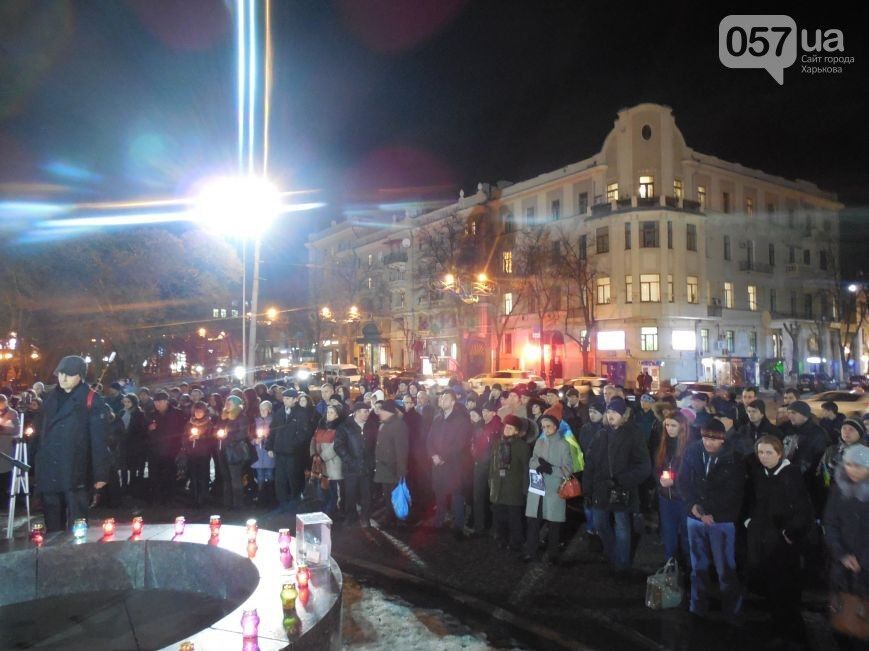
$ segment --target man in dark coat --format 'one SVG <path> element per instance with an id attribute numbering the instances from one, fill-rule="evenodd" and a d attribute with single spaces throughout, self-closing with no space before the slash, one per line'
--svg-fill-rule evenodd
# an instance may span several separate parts
<path id="1" fill-rule="evenodd" d="M 613 397 L 607 405 L 605 416 L 608 425 L 601 429 L 597 439 L 586 453 L 583 486 L 586 502 L 593 508 L 593 521 L 611 563 L 618 572 L 630 569 L 631 555 L 632 513 L 639 512 L 639 486 L 651 474 L 651 462 L 643 435 L 633 423 L 625 420 L 627 405 L 622 397 Z M 616 522 L 614 530 L 611 518 Z"/>
<path id="2" fill-rule="evenodd" d="M 354 403 L 352 415 L 343 421 L 336 431 L 334 447 L 336 453 L 341 458 L 345 492 L 346 522 L 349 527 L 360 522 L 360 516 L 357 512 L 357 504 L 361 505 L 361 526 L 370 527 L 371 499 L 370 472 L 375 462 L 366 443 L 364 429 L 369 416 L 369 410 L 365 402 Z"/>
<path id="3" fill-rule="evenodd" d="M 563 409 L 563 418 L 571 429 L 576 437 L 583 425 L 589 421 L 588 411 L 589 401 L 588 396 L 593 397 L 590 389 L 586 393 L 583 400 L 580 395 L 580 393 L 576 388 L 572 387 L 565 393 L 565 403 Z"/>
<path id="4" fill-rule="evenodd" d="M 701 437 L 701 429 L 712 419 L 712 415 L 707 409 L 709 398 L 705 393 L 698 392 L 692 395 L 691 400 L 691 409 L 695 412 L 696 416 L 694 421 L 689 427 L 690 437 L 692 441 L 699 441 Z"/>
<path id="5" fill-rule="evenodd" d="M 380 410 L 381 425 L 378 434 L 375 452 L 375 483 L 382 484 L 384 501 L 388 504 L 386 509 L 387 519 L 383 526 L 397 526 L 399 519 L 393 508 L 391 497 L 393 491 L 401 479 L 406 478 L 408 463 L 408 451 L 409 447 L 407 426 L 399 413 L 399 409 L 394 400 L 387 400 L 382 403 Z"/>
<path id="6" fill-rule="evenodd" d="M 718 576 L 722 597 L 722 610 L 728 618 L 739 616 L 742 600 L 741 589 L 736 569 L 736 527 L 741 511 L 746 480 L 746 464 L 731 442 L 726 442 L 725 424 L 714 418 L 702 428 L 701 440 L 689 444 L 676 481 L 677 488 L 689 510 L 687 527 L 692 569 L 691 582 L 690 612 L 700 616 L 707 615 L 710 586 L 710 566 L 714 564 Z"/>
<path id="7" fill-rule="evenodd" d="M 87 369 L 86 360 L 76 356 L 69 356 L 62 359 L 57 368 L 58 386 L 45 397 L 39 446 L 35 456 L 35 468 L 36 492 L 42 495 L 46 531 L 58 531 L 71 527 L 77 518 L 86 518 L 89 501 L 88 493 L 91 486 L 98 490 L 106 485 L 109 478 L 110 460 L 106 439 L 106 414 L 105 403 L 101 396 L 91 392 L 84 380 Z"/>
<path id="8" fill-rule="evenodd" d="M 784 440 L 784 453 L 786 458 L 800 469 L 812 499 L 816 512 L 816 517 L 820 518 L 823 504 L 821 485 L 817 478 L 816 470 L 826 449 L 827 443 L 826 433 L 814 420 L 809 406 L 806 402 L 797 400 L 791 403 L 786 410 L 791 426 Z"/>
<path id="9" fill-rule="evenodd" d="M 451 510 L 453 519 L 452 528 L 457 540 L 463 539 L 465 505 L 462 487 L 466 479 L 463 475 L 467 466 L 466 459 L 470 454 L 471 441 L 473 436 L 473 427 L 466 409 L 457 402 L 456 394 L 451 390 L 446 390 L 441 396 L 440 404 L 442 411 L 436 415 L 432 423 L 427 442 L 427 449 L 432 462 L 432 484 L 435 495 L 437 510 L 435 520 L 435 527 L 440 528 L 445 522 L 447 504 L 451 501 Z"/>
<path id="10" fill-rule="evenodd" d="M 177 472 L 176 465 L 176 458 L 180 452 L 186 421 L 181 410 L 169 403 L 169 395 L 163 391 L 158 391 L 154 396 L 154 409 L 148 427 L 152 455 L 149 463 L 154 471 L 150 475 L 152 496 L 161 504 L 168 504 L 174 496 Z"/>
<path id="11" fill-rule="evenodd" d="M 834 402 L 828 401 L 821 404 L 822 415 L 818 422 L 827 434 L 828 444 L 836 444 L 840 439 L 841 427 L 845 420 L 845 416 L 838 411 L 838 405 Z"/>
<path id="12" fill-rule="evenodd" d="M 757 399 L 745 404 L 745 409 L 748 422 L 741 428 L 740 433 L 747 439 L 751 441 L 752 447 L 761 436 L 768 435 L 772 435 L 783 441 L 784 436 L 781 430 L 775 425 L 771 423 L 765 414 L 766 405 L 763 400 Z"/>
<path id="13" fill-rule="evenodd" d="M 300 450 L 309 438 L 310 420 L 308 413 L 297 405 L 298 391 L 294 389 L 287 389 L 282 392 L 283 407 L 276 410 L 271 421 L 269 434 L 264 447 L 275 460 L 275 487 L 279 508 L 285 510 L 291 507 L 294 501 L 298 499 L 303 489 L 299 481 Z"/>

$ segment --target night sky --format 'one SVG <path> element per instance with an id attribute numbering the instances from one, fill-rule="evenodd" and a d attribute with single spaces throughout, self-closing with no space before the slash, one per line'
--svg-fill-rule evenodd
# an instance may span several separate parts
<path id="1" fill-rule="evenodd" d="M 866 240 L 865 206 L 869 206 L 865 23 L 855 7 L 815 4 L 811 13 L 752 6 L 751 13 L 788 13 L 801 29 L 838 28 L 844 32 L 845 54 L 857 60 L 838 75 L 801 75 L 799 61 L 787 70 L 781 87 L 763 70 L 726 70 L 718 60 L 717 24 L 727 14 L 748 12 L 731 5 L 719 10 L 698 2 L 634 3 L 615 9 L 607 2 L 465 2 L 458 0 L 296 2 L 273 0 L 275 47 L 271 174 L 284 189 L 317 188 L 328 208 L 286 219 L 267 240 L 266 293 L 294 274 L 300 261 L 292 242 L 353 207 L 428 197 L 455 198 L 460 188 L 471 194 L 478 181 L 521 180 L 597 153 L 620 108 L 647 101 L 670 105 L 689 146 L 696 150 L 789 178 L 804 178 L 838 194 L 848 207 L 850 228 Z M 0 192 L 4 197 L 61 197 L 97 199 L 182 196 L 202 176 L 234 168 L 235 160 L 235 79 L 232 21 L 224 3 L 201 0 L 170 1 L 132 0 L 111 2 L 0 0 Z"/>

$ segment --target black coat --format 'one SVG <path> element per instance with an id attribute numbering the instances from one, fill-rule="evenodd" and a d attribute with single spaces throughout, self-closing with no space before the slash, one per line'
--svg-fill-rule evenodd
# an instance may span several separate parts
<path id="1" fill-rule="evenodd" d="M 808 532 L 814 520 L 812 503 L 799 469 L 784 460 L 777 470 L 769 471 L 758 463 L 752 470 L 752 489 L 749 498 L 749 511 L 750 519 L 747 532 L 749 567 L 768 569 L 770 565 L 777 568 L 799 571 L 799 544 Z M 785 539 L 784 535 L 791 541 L 790 546 Z"/>
<path id="2" fill-rule="evenodd" d="M 850 481 L 843 477 L 844 470 L 841 466 L 837 471 L 837 477 L 833 482 L 823 519 L 826 543 L 830 551 L 831 560 L 830 567 L 831 588 L 835 592 L 848 592 L 859 595 L 864 599 L 869 598 L 869 499 L 862 500 L 854 496 L 846 497 L 838 483 Z M 862 570 L 856 575 L 842 565 L 841 558 L 853 553 Z"/>
<path id="3" fill-rule="evenodd" d="M 147 430 L 147 423 L 145 413 L 139 408 L 134 408 L 130 414 L 130 421 L 126 431 L 127 449 L 127 460 L 128 464 L 136 466 L 143 464 L 147 458 L 149 446 L 149 434 Z"/>
<path id="4" fill-rule="evenodd" d="M 467 467 L 467 462 L 471 454 L 470 448 L 473 435 L 473 428 L 467 411 L 463 406 L 456 404 L 446 419 L 442 412 L 437 414 L 432 423 L 427 440 L 427 451 L 430 458 L 438 454 L 444 463 L 439 466 L 432 466 L 433 486 L 439 491 L 448 492 L 458 489 L 464 480 Z"/>
<path id="5" fill-rule="evenodd" d="M 274 412 L 270 426 L 269 435 L 264 444 L 265 449 L 280 455 L 301 455 L 306 459 L 308 455 L 308 447 L 314 431 L 310 415 L 307 410 L 294 405 L 288 415 L 283 407 Z"/>
<path id="6" fill-rule="evenodd" d="M 43 407 L 43 418 L 39 445 L 35 460 L 36 491 L 41 493 L 62 492 L 87 488 L 93 483 L 109 481 L 111 461 L 106 440 L 106 410 L 103 398 L 95 393 L 90 409 L 87 405 L 89 387 L 82 381 L 60 405 L 60 387 L 47 394 Z"/>
<path id="7" fill-rule="evenodd" d="M 367 448 L 363 430 L 351 416 L 345 419 L 338 428 L 336 432 L 334 446 L 335 451 L 341 459 L 342 465 L 342 474 L 346 477 L 354 477 L 363 476 L 370 472 L 373 467 L 373 458 Z"/>
<path id="8" fill-rule="evenodd" d="M 694 505 L 699 505 L 702 513 L 712 515 L 716 523 L 728 522 L 737 523 L 743 504 L 743 499 L 746 480 L 746 466 L 742 457 L 734 451 L 733 447 L 726 443 L 717 455 L 717 459 L 710 464 L 709 474 L 706 476 L 705 449 L 701 440 L 689 444 L 683 461 L 676 478 L 676 485 L 689 511 L 689 517 L 695 517 L 690 512 Z"/>
<path id="9" fill-rule="evenodd" d="M 750 440 L 753 447 L 761 436 L 768 435 L 776 436 L 780 440 L 784 440 L 784 434 L 778 427 L 774 425 L 764 416 L 763 419 L 756 425 L 749 421 L 739 429 L 739 433 L 744 437 Z"/>
<path id="10" fill-rule="evenodd" d="M 182 439 L 186 423 L 186 419 L 180 409 L 169 405 L 165 413 L 161 413 L 156 410 L 152 413 L 149 425 L 149 436 L 151 451 L 154 457 L 163 458 L 175 458 L 180 452 L 182 445 Z"/>
<path id="11" fill-rule="evenodd" d="M 585 454 L 585 466 L 583 474 L 583 490 L 586 497 L 586 504 L 590 504 L 597 509 L 635 512 L 639 511 L 639 485 L 651 475 L 651 463 L 644 436 L 634 423 L 629 421 L 615 430 L 608 426 L 601 429 L 596 440 Z M 609 500 L 612 484 L 630 490 L 630 499 L 628 506 L 611 506 Z"/>

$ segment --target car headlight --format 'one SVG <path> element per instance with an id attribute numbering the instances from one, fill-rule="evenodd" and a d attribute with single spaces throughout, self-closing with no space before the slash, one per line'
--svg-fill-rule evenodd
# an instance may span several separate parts
<path id="1" fill-rule="evenodd" d="M 296 376 L 299 380 L 307 380 L 309 379 L 311 374 L 309 370 L 304 369 L 300 369 L 302 370 L 297 371 Z"/>
<path id="2" fill-rule="evenodd" d="M 435 385 L 435 381 L 431 379 L 427 379 L 423 381 L 423 385 L 429 388 Z"/>
<path id="3" fill-rule="evenodd" d="M 438 378 L 436 383 L 440 386 L 447 386 L 449 379 L 447 378 Z"/>

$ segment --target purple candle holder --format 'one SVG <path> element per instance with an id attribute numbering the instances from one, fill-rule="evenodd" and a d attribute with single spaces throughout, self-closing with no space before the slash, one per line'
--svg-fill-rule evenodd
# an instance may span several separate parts
<path id="1" fill-rule="evenodd" d="M 256 638 L 258 635 L 258 628 L 260 621 L 260 619 L 255 608 L 250 610 L 244 610 L 241 620 L 242 633 L 244 638 Z"/>

